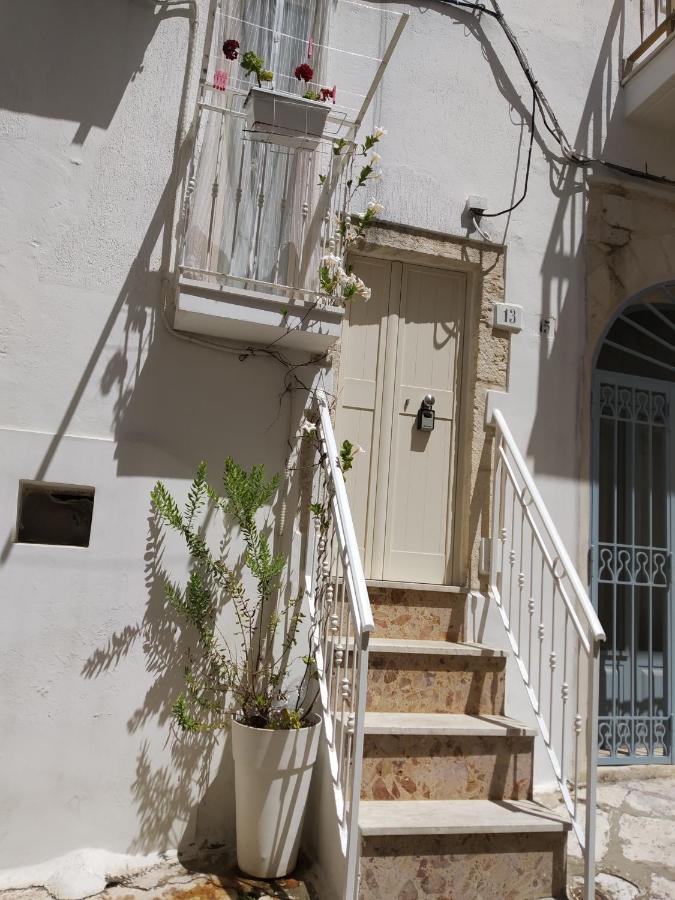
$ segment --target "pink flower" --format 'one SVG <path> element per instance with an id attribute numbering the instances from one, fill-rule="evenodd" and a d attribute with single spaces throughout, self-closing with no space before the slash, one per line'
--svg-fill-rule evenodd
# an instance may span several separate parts
<path id="1" fill-rule="evenodd" d="M 302 80 L 306 82 L 310 82 L 313 79 L 314 71 L 310 65 L 305 62 L 297 67 L 294 72 L 294 76 L 299 80 Z"/>
<path id="2" fill-rule="evenodd" d="M 234 39 L 229 39 L 224 42 L 223 47 L 223 52 L 225 56 L 228 60 L 236 60 L 238 57 L 238 48 L 240 47 L 240 43 Z"/>
<path id="3" fill-rule="evenodd" d="M 324 102 L 330 99 L 335 105 L 336 99 L 336 85 L 331 89 L 323 87 L 320 91 L 321 97 L 321 101 Z"/>

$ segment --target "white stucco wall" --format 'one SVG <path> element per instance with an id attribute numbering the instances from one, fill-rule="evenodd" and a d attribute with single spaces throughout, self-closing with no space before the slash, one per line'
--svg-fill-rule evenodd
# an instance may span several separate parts
<path id="1" fill-rule="evenodd" d="M 142 0 L 45 0 L 8 6 L 0 35 L 0 303 L 0 540 L 1 544 L 0 713 L 0 866 L 18 866 L 89 844 L 136 853 L 232 837 L 232 774 L 220 740 L 206 757 L 168 740 L 168 708 L 180 685 L 180 665 L 163 674 L 171 658 L 157 590 L 148 603 L 148 496 L 155 479 L 163 478 L 179 493 L 202 457 L 217 471 L 228 452 L 245 463 L 264 462 L 272 472 L 283 468 L 291 412 L 286 400 L 279 406 L 281 374 L 274 360 L 236 358 L 177 340 L 162 325 L 162 267 L 168 265 L 174 192 L 171 180 L 188 42 L 188 18 Z M 492 210 L 504 207 L 522 190 L 530 90 L 498 23 L 427 2 L 383 5 L 412 15 L 374 105 L 372 121 L 389 129 L 381 148 L 384 177 L 376 189 L 390 221 L 461 235 L 468 233 L 462 215 L 466 195 L 485 194 Z M 524 331 L 513 337 L 506 414 L 571 551 L 585 558 L 576 538 L 579 507 L 585 510 L 585 487 L 570 491 L 578 475 L 578 376 L 584 347 L 583 174 L 560 167 L 555 147 L 538 120 L 529 195 L 513 215 L 486 224 L 494 239 L 508 243 L 506 299 L 524 306 Z M 675 178 L 675 162 L 665 134 L 627 125 L 617 96 L 620 59 L 633 49 L 638 4 L 616 0 L 503 0 L 504 10 L 565 130 L 579 149 Z M 20 477 L 94 485 L 97 491 L 89 550 L 14 545 L 12 541 Z M 192 112 L 207 0 L 199 0 L 200 26 L 186 110 Z M 540 315 L 557 317 L 556 338 L 542 341 L 537 332 Z M 165 562 L 183 559 L 171 549 Z"/>
<path id="2" fill-rule="evenodd" d="M 467 234 L 464 206 L 468 194 L 485 195 L 493 212 L 507 207 L 523 193 L 532 92 L 499 23 L 485 15 L 480 18 L 439 3 L 406 3 L 411 17 L 376 100 L 372 120 L 389 129 L 381 145 L 383 176 L 378 192 L 387 219 L 444 232 Z M 585 547 L 577 547 L 579 494 L 568 489 L 579 473 L 578 420 L 578 379 L 584 346 L 584 172 L 560 166 L 560 151 L 538 116 L 527 199 L 511 215 L 482 221 L 492 239 L 507 243 L 506 301 L 524 306 L 524 330 L 512 337 L 508 395 L 502 405 L 519 445 L 526 454 L 565 541 L 585 576 Z M 577 151 L 675 178 L 675 165 L 667 132 L 627 123 L 619 86 L 621 60 L 637 46 L 638 4 L 629 0 L 564 0 L 500 0 L 501 6 L 564 130 Z M 542 339 L 538 333 L 540 316 L 555 316 L 558 326 L 554 340 Z M 391 3 L 385 6 L 401 10 L 403 4 Z"/>
<path id="3" fill-rule="evenodd" d="M 176 644 L 152 564 L 148 492 L 159 477 L 180 496 L 200 459 L 206 459 L 216 480 L 228 453 L 246 465 L 263 462 L 270 473 L 282 470 L 286 458 L 291 404 L 281 399 L 283 370 L 273 360 L 239 358 L 177 340 L 162 324 L 162 268 L 167 262 L 175 191 L 171 181 L 189 34 L 186 12 L 165 11 L 144 0 L 66 0 L 62 3 L 14 4 L 4 10 L 0 49 L 4 72 L 0 89 L 0 398 L 0 617 L 0 733 L 0 867 L 32 863 L 84 845 L 137 853 L 209 841 L 233 841 L 232 773 L 224 739 L 175 743 L 170 734 L 170 706 L 181 688 L 184 645 Z M 89 549 L 13 544 L 18 484 L 20 478 L 93 485 L 97 494 Z M 187 105 L 191 116 L 207 4 L 199 2 L 199 31 Z M 179 575 L 186 559 L 182 548 L 167 541 L 162 562 Z"/>

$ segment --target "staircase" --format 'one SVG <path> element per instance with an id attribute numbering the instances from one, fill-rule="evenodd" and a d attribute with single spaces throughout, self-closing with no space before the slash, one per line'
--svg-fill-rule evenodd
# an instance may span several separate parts
<path id="1" fill-rule="evenodd" d="M 411 589 L 370 585 L 368 590 L 377 635 L 370 641 L 359 816 L 360 846 L 359 900 L 528 900 L 565 897 L 567 822 L 532 801 L 534 731 L 504 715 L 506 651 L 463 641 L 466 595 L 456 589 Z"/>

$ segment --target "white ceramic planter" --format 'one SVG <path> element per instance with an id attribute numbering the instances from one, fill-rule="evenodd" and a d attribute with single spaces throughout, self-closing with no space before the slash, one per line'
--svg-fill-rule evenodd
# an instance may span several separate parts
<path id="1" fill-rule="evenodd" d="M 235 767 L 237 862 L 242 872 L 261 878 L 283 877 L 293 871 L 297 862 L 302 827 L 313 767 L 318 751 L 321 723 L 316 715 L 316 724 L 297 730 L 275 730 L 254 728 L 232 721 L 232 745 Z"/>
<path id="2" fill-rule="evenodd" d="M 273 143 L 309 149 L 315 148 L 323 135 L 329 110 L 326 104 L 276 90 L 252 87 L 249 92 L 244 103 L 247 125 L 251 139 L 268 140 Z"/>

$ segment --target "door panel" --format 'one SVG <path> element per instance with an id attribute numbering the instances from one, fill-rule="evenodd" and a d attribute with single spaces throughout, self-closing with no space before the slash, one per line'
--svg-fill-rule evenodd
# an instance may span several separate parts
<path id="1" fill-rule="evenodd" d="M 457 412 L 466 285 L 464 274 L 370 258 L 359 258 L 353 268 L 373 290 L 368 304 L 350 304 L 343 340 L 337 431 L 339 440 L 348 439 L 360 444 L 367 453 L 358 457 L 347 482 L 367 578 L 445 584 L 449 574 Z M 420 432 L 415 423 L 421 400 L 428 392 L 436 396 L 434 432 Z"/>
<path id="2" fill-rule="evenodd" d="M 372 541 L 366 541 L 366 534 L 372 534 L 374 519 L 377 480 L 376 476 L 377 454 L 373 449 L 379 446 L 382 396 L 382 378 L 391 286 L 391 263 L 376 259 L 363 259 L 358 266 L 358 272 L 371 289 L 371 298 L 367 303 L 353 302 L 347 307 L 348 339 L 343 341 L 340 364 L 342 375 L 339 391 L 336 430 L 339 442 L 346 438 L 363 448 L 365 453 L 359 455 L 346 480 L 359 548 L 367 573 L 372 555 Z"/>
<path id="3" fill-rule="evenodd" d="M 454 413 L 454 388 L 459 379 L 460 349 L 459 337 L 464 315 L 465 279 L 463 274 L 420 266 L 403 266 L 395 382 L 397 398 L 393 423 L 383 578 L 390 580 L 445 584 L 448 572 L 452 482 L 451 473 L 455 455 L 453 427 Z M 416 426 L 416 414 L 426 393 L 436 396 L 437 413 L 433 432 L 420 432 Z"/>

